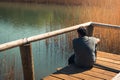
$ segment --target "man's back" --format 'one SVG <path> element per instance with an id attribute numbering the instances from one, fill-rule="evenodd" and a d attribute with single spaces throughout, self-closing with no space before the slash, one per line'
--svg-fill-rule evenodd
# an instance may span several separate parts
<path id="1" fill-rule="evenodd" d="M 92 66 L 93 66 L 93 65 L 95 61 L 95 52 L 96 46 L 95 48 L 96 42 L 96 38 L 92 37 L 89 37 L 85 36 L 83 37 L 77 38 L 73 40 L 73 46 L 75 54 L 75 64 L 77 64 L 79 66 L 84 66 L 82 67 L 87 66 L 85 67 L 89 66 L 87 67 Z"/>

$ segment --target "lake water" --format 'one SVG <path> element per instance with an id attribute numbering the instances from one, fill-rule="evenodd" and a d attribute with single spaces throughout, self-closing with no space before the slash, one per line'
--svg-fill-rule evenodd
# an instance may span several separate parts
<path id="1" fill-rule="evenodd" d="M 74 17 L 71 7 L 62 6 L 52 5 L 44 5 L 24 4 L 20 4 L 4 3 L 0 3 L 0 44 L 11 41 L 40 34 L 51 31 L 59 29 L 73 25 L 79 23 L 79 19 L 78 21 L 79 16 Z M 66 34 L 60 35 L 58 36 L 43 40 L 32 43 L 32 49 L 34 60 L 35 72 L 35 76 L 36 80 L 38 80 L 43 77 L 57 70 L 56 69 L 56 68 L 61 67 L 65 67 L 63 66 L 67 65 L 67 61 L 68 57 L 72 54 L 71 41 L 71 36 L 74 34 L 68 33 Z M 0 80 L 10 79 L 21 80 L 23 79 L 22 69 L 21 60 L 19 49 L 19 47 L 5 51 L 1 52 L 0 53 Z"/>
<path id="2" fill-rule="evenodd" d="M 120 13 L 115 9 L 114 12 L 112 7 L 108 8 L 108 5 L 106 8 L 97 6 L 98 7 L 92 6 L 93 7 L 87 6 L 70 6 L 50 5 L 33 4 L 13 3 L 0 3 L 0 44 L 11 41 L 19 39 L 36 35 L 51 31 L 52 31 L 63 28 L 89 21 L 95 21 L 107 23 L 119 24 L 119 18 L 116 14 Z M 72 39 L 77 36 L 75 32 L 71 32 L 54 37 L 32 43 L 32 49 L 34 61 L 35 73 L 35 80 L 39 80 L 43 77 L 48 75 L 51 73 L 56 71 L 56 68 L 63 67 L 67 65 L 67 60 L 69 57 L 73 52 L 71 42 Z M 0 80 L 7 80 L 9 79 L 14 80 L 12 79 L 19 80 L 23 80 L 23 74 L 22 70 L 21 59 L 19 49 L 19 47 L 17 47 L 12 49 L 1 52 L 0 53 Z M 104 37 L 102 41 L 104 45 L 108 45 L 106 40 L 106 43 L 104 43 L 104 40 L 108 38 Z M 99 29 L 98 32 L 97 37 L 100 37 L 101 32 Z M 107 33 L 105 34 L 109 35 L 111 34 Z M 101 46 L 104 50 L 105 48 Z M 119 37 L 119 34 L 116 36 Z M 112 48 L 108 49 L 111 50 L 111 49 Z M 108 13 L 110 14 L 105 14 Z"/>

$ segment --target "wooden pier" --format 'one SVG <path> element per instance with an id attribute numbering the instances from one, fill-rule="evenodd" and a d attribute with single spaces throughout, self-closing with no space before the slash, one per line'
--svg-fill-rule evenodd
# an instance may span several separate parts
<path id="1" fill-rule="evenodd" d="M 98 54 L 96 63 L 92 69 L 88 70 L 82 69 L 74 65 L 67 66 L 59 70 L 54 73 L 53 73 L 46 77 L 41 80 L 112 80 L 120 71 L 120 55 L 118 55 L 110 53 L 102 52 L 98 51 Z M 116 80 L 120 80 L 120 77 L 116 78 L 118 79 L 113 79 Z"/>
<path id="2" fill-rule="evenodd" d="M 61 69 L 54 73 L 42 79 L 45 80 L 82 80 L 111 80 L 114 76 L 120 72 L 120 55 L 112 54 L 104 52 L 98 52 L 98 55 L 96 63 L 92 69 L 91 70 L 87 70 L 81 69 L 80 68 L 73 65 L 67 66 L 66 67 Z M 85 26 L 87 27 L 88 33 L 89 35 L 87 36 L 91 36 L 93 35 L 94 27 L 97 26 L 112 28 L 120 29 L 120 26 L 116 25 L 107 24 L 95 22 L 89 22 L 85 23 L 69 27 L 61 29 L 54 31 L 49 32 L 42 34 L 37 35 L 26 38 L 21 39 L 14 41 L 9 42 L 2 44 L 0 44 L 0 52 L 16 47 L 17 47 L 21 48 L 19 50 L 21 55 L 21 59 L 22 63 L 23 71 L 24 80 L 35 80 L 34 67 L 33 55 L 32 51 L 32 47 L 31 43 L 36 41 L 45 39 L 62 34 L 76 30 L 80 27 Z M 119 78 L 118 80 L 120 80 Z"/>

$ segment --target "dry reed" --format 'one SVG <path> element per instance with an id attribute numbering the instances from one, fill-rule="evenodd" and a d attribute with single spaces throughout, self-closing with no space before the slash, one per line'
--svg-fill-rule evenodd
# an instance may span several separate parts
<path id="1" fill-rule="evenodd" d="M 80 13 L 79 16 L 80 14 L 78 22 L 82 23 L 85 22 L 91 21 L 96 22 L 106 23 L 120 25 L 120 12 L 119 8 L 120 8 L 119 4 L 119 0 L 93 0 L 94 1 L 88 0 L 84 0 L 82 4 L 84 5 L 82 6 L 81 6 L 78 8 L 82 10 L 78 10 L 78 13 Z M 95 27 L 94 32 L 94 36 L 99 37 L 101 40 L 101 42 L 99 46 L 99 50 L 100 50 L 113 53 L 120 54 L 120 45 L 119 47 L 120 41 L 120 30 L 118 29 L 98 27 Z M 73 14 L 74 16 L 77 13 L 74 13 L 75 12 L 73 8 Z M 74 23 L 74 20 L 73 21 L 72 19 L 71 23 Z M 73 15 L 73 20 L 74 18 L 74 17 Z"/>

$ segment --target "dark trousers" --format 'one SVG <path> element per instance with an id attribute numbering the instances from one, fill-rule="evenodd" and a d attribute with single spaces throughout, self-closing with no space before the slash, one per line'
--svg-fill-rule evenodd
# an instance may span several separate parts
<path id="1" fill-rule="evenodd" d="M 75 63 L 74 58 L 75 58 L 75 54 L 72 54 L 68 60 L 68 65 L 73 64 Z M 95 46 L 95 57 L 97 57 L 97 43 Z"/>
<path id="2" fill-rule="evenodd" d="M 75 54 L 73 54 L 73 56 L 72 54 L 68 60 L 68 65 L 73 64 L 75 63 L 74 58 L 75 58 Z"/>

